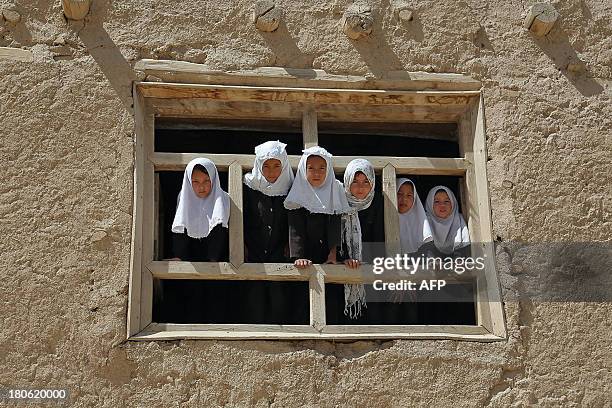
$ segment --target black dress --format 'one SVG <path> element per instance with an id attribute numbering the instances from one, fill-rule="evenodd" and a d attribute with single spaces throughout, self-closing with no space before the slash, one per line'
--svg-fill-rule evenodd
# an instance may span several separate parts
<path id="1" fill-rule="evenodd" d="M 288 263 L 288 220 L 287 211 L 284 207 L 285 196 L 268 196 L 245 185 L 243 189 L 244 233 L 246 262 L 253 263 Z M 235 306 L 240 308 L 239 315 L 243 323 L 268 324 L 307 324 L 309 319 L 308 302 L 308 289 L 307 282 L 253 281 L 239 282 L 245 302 Z"/>
<path id="2" fill-rule="evenodd" d="M 160 310 L 156 317 L 160 322 L 179 323 L 229 323 L 233 320 L 231 303 L 233 293 L 230 281 L 186 280 L 167 279 L 161 281 L 160 288 L 162 292 Z M 198 262 L 223 262 L 228 260 L 228 246 L 229 232 L 227 228 L 217 224 L 211 231 L 207 237 L 199 239 L 189 237 L 186 233 L 172 233 L 172 243 L 173 257 L 178 258 L 183 261 Z"/>
<path id="3" fill-rule="evenodd" d="M 288 226 L 287 211 L 284 207 L 285 196 L 268 196 L 245 185 L 243 190 L 244 234 L 246 251 L 245 256 L 246 261 L 252 263 L 262 263 L 266 262 L 277 263 L 287 262 L 286 250 L 288 243 Z"/>
<path id="4" fill-rule="evenodd" d="M 339 247 L 341 243 L 341 215 L 334 215 L 311 213 L 303 208 L 294 210 L 288 210 L 289 236 L 289 246 L 290 258 L 294 260 L 302 258 L 308 259 L 315 263 L 323 263 L 327 261 L 330 251 Z"/>

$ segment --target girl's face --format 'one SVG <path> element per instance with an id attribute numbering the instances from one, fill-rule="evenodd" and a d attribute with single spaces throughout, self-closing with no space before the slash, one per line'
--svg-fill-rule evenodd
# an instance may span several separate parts
<path id="1" fill-rule="evenodd" d="M 404 182 L 400 187 L 397 194 L 398 208 L 399 213 L 403 214 L 409 211 L 413 207 L 414 201 L 414 192 L 413 185 L 408 182 Z"/>
<path id="2" fill-rule="evenodd" d="M 362 200 L 366 198 L 372 188 L 370 182 L 366 176 L 363 172 L 356 172 L 356 173 L 350 186 L 350 193 L 357 199 Z"/>
<path id="3" fill-rule="evenodd" d="M 263 164 L 262 169 L 262 173 L 265 178 L 269 183 L 273 183 L 277 180 L 280 175 L 282 171 L 282 164 L 280 160 L 276 159 L 267 159 Z"/>
<path id="4" fill-rule="evenodd" d="M 325 181 L 326 176 L 327 172 L 327 164 L 324 158 L 314 155 L 308 157 L 306 165 L 306 177 L 308 182 L 314 187 L 320 187 Z"/>
<path id="5" fill-rule="evenodd" d="M 434 196 L 433 210 L 436 217 L 444 219 L 448 218 L 450 216 L 452 209 L 452 203 L 448 195 L 445 191 L 438 191 Z"/>
<path id="6" fill-rule="evenodd" d="M 200 198 L 206 198 L 210 193 L 212 188 L 210 179 L 209 175 L 205 173 L 200 170 L 194 170 L 192 173 L 191 182 L 194 193 Z"/>

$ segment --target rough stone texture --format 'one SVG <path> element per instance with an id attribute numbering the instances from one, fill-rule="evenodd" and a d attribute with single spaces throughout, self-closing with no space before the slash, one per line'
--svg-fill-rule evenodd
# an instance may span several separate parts
<path id="1" fill-rule="evenodd" d="M 261 35 L 251 23 L 252 1 L 96 1 L 83 22 L 65 22 L 59 1 L 0 1 L 0 8 L 10 8 L 22 14 L 17 24 L 0 23 L 0 46 L 25 47 L 33 52 L 34 63 L 0 60 L 0 199 L 2 271 L 0 282 L 0 384 L 4 387 L 69 388 L 75 406 L 316 406 L 571 406 L 608 407 L 612 405 L 612 305 L 605 303 L 505 302 L 509 340 L 490 344 L 448 341 L 396 341 L 379 343 L 186 341 L 137 343 L 125 342 L 132 203 L 133 131 L 131 88 L 133 62 L 141 58 L 177 59 L 201 63 L 218 70 L 275 66 L 323 69 L 331 73 L 383 75 L 391 70 L 467 73 L 484 82 L 494 236 L 506 241 L 609 241 L 612 228 L 612 136 L 612 29 L 609 0 L 561 0 L 554 3 L 561 17 L 546 39 L 538 40 L 522 28 L 522 14 L 533 2 L 480 1 L 442 2 L 430 0 L 409 3 L 419 18 L 408 26 L 396 21 L 390 1 L 377 1 L 373 34 L 366 40 L 352 43 L 337 27 L 349 1 L 311 2 L 283 1 L 287 18 L 273 35 Z M 516 289 L 516 276 L 541 267 L 527 262 L 505 268 L 503 252 L 499 256 L 500 278 L 506 296 Z"/>

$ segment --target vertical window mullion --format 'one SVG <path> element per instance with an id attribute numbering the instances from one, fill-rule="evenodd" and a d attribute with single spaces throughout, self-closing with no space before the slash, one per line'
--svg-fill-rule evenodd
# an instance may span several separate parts
<path id="1" fill-rule="evenodd" d="M 315 108 L 310 106 L 306 106 L 303 112 L 302 121 L 303 141 L 304 149 L 315 146 L 318 146 L 318 131 L 317 114 Z"/>
<path id="2" fill-rule="evenodd" d="M 320 266 L 311 266 L 312 272 L 309 281 L 309 291 L 310 313 L 310 325 L 321 331 L 326 324 L 325 299 L 325 290 L 324 273 Z"/>
<path id="3" fill-rule="evenodd" d="M 385 245 L 385 250 L 388 257 L 394 256 L 400 252 L 400 242 L 399 219 L 397 203 L 396 180 L 396 172 L 395 167 L 388 163 L 383 169 L 383 178 L 384 215 Z"/>
<path id="4" fill-rule="evenodd" d="M 242 166 L 237 162 L 233 162 L 229 167 L 229 192 L 231 203 L 229 226 L 229 256 L 230 262 L 235 268 L 239 268 L 244 262 L 244 243 L 243 218 L 242 175 Z"/>

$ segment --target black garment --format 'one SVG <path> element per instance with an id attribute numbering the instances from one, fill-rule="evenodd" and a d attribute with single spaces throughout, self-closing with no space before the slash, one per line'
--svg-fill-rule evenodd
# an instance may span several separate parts
<path id="1" fill-rule="evenodd" d="M 288 244 L 288 226 L 287 211 L 284 207 L 285 196 L 268 196 L 245 185 L 243 189 L 244 233 L 246 252 L 246 261 L 253 263 L 262 263 L 266 262 L 277 263 L 287 262 L 285 251 Z"/>
<path id="2" fill-rule="evenodd" d="M 189 237 L 186 233 L 172 233 L 172 237 L 173 257 L 179 258 L 183 261 L 200 262 L 214 262 L 227 261 L 229 250 L 228 244 L 229 234 L 228 228 L 226 228 L 221 225 L 217 225 L 211 231 L 207 237 L 199 239 Z"/>
<path id="3" fill-rule="evenodd" d="M 294 210 L 288 211 L 289 233 L 289 240 L 290 258 L 294 260 L 301 258 L 309 259 L 314 263 L 322 263 L 326 262 L 331 249 L 336 248 L 341 244 L 341 215 L 334 215 L 311 213 L 303 208 Z"/>
<path id="4" fill-rule="evenodd" d="M 177 280 L 170 279 L 158 281 L 157 288 L 161 293 L 160 304 L 154 306 L 155 321 L 175 323 L 231 323 L 233 319 L 231 306 L 233 292 L 229 281 L 185 280 Z M 228 243 L 229 233 L 227 228 L 217 224 L 211 231 L 207 237 L 199 239 L 189 237 L 186 233 L 172 233 L 172 239 L 173 257 L 179 258 L 183 261 L 200 262 L 220 262 L 228 260 Z"/>
<path id="5" fill-rule="evenodd" d="M 362 234 L 362 242 L 367 243 L 385 243 L 384 220 L 384 203 L 382 193 L 378 191 L 376 191 L 371 205 L 366 209 L 358 212 Z"/>

